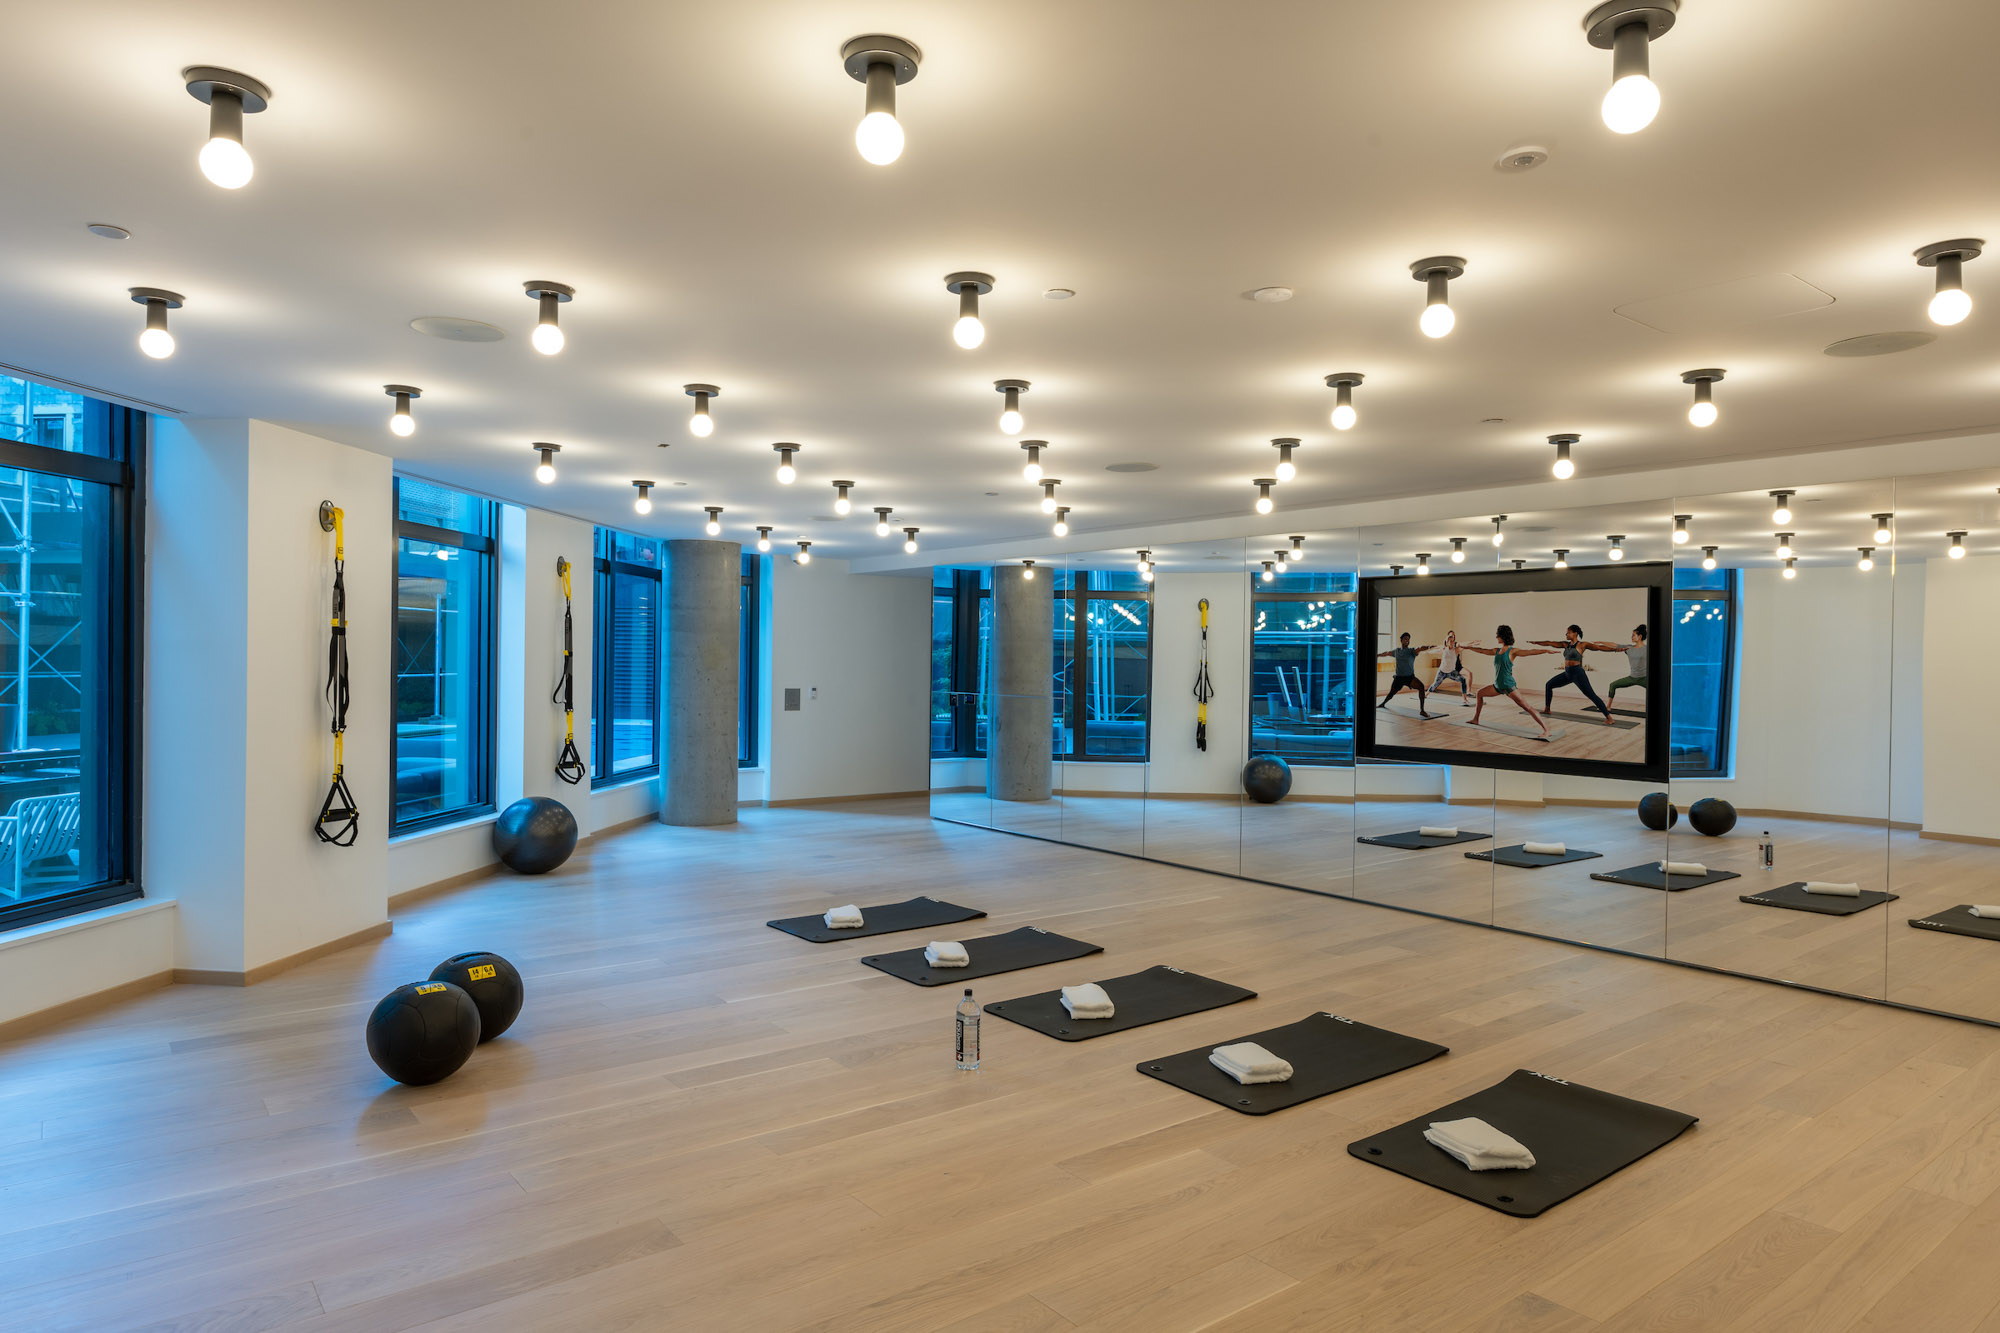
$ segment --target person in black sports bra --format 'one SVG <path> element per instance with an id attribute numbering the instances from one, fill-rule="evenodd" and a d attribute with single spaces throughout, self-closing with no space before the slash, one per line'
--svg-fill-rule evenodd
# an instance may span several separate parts
<path id="1" fill-rule="evenodd" d="M 1581 627 L 1573 623 L 1567 627 L 1566 638 L 1562 641 L 1530 641 L 1544 647 L 1561 650 L 1564 663 L 1563 670 L 1549 679 L 1545 687 L 1545 704 L 1541 714 L 1548 717 L 1552 708 L 1554 690 L 1564 685 L 1572 685 L 1579 689 L 1601 714 L 1605 725 L 1614 725 L 1609 706 L 1598 695 L 1590 683 L 1583 665 L 1584 646 Z"/>

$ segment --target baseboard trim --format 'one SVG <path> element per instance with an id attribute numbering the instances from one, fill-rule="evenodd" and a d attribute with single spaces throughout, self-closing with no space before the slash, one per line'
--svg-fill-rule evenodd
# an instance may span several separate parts
<path id="1" fill-rule="evenodd" d="M 392 934 L 393 923 L 386 920 L 377 924 L 244 971 L 174 968 L 170 979 L 176 984 L 235 986 L 253 985 L 308 962 Z"/>
<path id="2" fill-rule="evenodd" d="M 911 791 L 900 791 L 854 794 L 825 797 L 799 798 L 780 800 L 767 800 L 762 803 L 767 808 L 783 808 L 840 804 L 857 802 L 929 797 L 929 788 Z"/>
<path id="3" fill-rule="evenodd" d="M 502 866 L 497 861 L 490 864 L 424 884 L 390 896 L 387 901 L 387 907 L 392 914 L 420 900 L 477 882 L 496 877 Z"/>
<path id="4" fill-rule="evenodd" d="M 175 973 L 167 969 L 0 1022 L 0 1041 L 12 1040 L 38 1029 L 62 1023 L 96 1010 L 172 984 Z"/>
<path id="5" fill-rule="evenodd" d="M 1924 839 L 1983 846 L 2000 846 L 2000 839 L 1971 835 L 1955 834 L 1919 829 L 1919 838 Z M 1900 824 L 1893 827 L 1903 828 L 1914 827 Z"/>

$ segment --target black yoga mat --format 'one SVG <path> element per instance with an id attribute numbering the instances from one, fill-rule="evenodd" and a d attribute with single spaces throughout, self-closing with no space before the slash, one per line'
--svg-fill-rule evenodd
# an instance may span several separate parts
<path id="1" fill-rule="evenodd" d="M 1062 1007 L 1060 989 L 984 1005 L 986 1012 L 1064 1041 L 1079 1041 L 1209 1010 L 1255 997 L 1256 992 L 1167 966 L 1156 966 L 1141 972 L 1097 982 L 1113 1000 L 1115 1016 L 1102 1020 L 1076 1020 Z"/>
<path id="2" fill-rule="evenodd" d="M 1519 1069 L 1498 1084 L 1348 1146 L 1350 1155 L 1512 1216 L 1533 1217 L 1587 1189 L 1673 1140 L 1696 1122 L 1697 1117 Z M 1533 1168 L 1473 1171 L 1422 1136 L 1431 1123 L 1467 1117 L 1479 1117 L 1522 1143 L 1536 1157 Z"/>
<path id="3" fill-rule="evenodd" d="M 828 928 L 822 914 L 767 921 L 767 925 L 813 943 L 822 943 L 932 927 L 985 917 L 985 912 L 926 897 L 916 897 L 903 902 L 861 908 L 865 925 L 856 929 Z"/>
<path id="4" fill-rule="evenodd" d="M 1601 857 L 1601 853 L 1571 849 L 1561 856 L 1527 853 L 1520 843 L 1487 851 L 1465 853 L 1466 858 L 1492 862 L 1516 868 L 1541 868 Z"/>
<path id="5" fill-rule="evenodd" d="M 1757 905 L 1791 909 L 1827 915 L 1846 916 L 1855 914 L 1886 902 L 1898 900 L 1899 894 L 1863 890 L 1859 897 L 1811 894 L 1804 891 L 1803 882 L 1796 882 L 1756 894 L 1739 896 L 1741 902 Z"/>
<path id="6" fill-rule="evenodd" d="M 1386 835 L 1357 837 L 1356 842 L 1405 850 L 1422 850 L 1491 838 L 1489 834 L 1462 831 L 1452 838 L 1427 837 L 1415 829 Z"/>
<path id="7" fill-rule="evenodd" d="M 1611 872 L 1593 873 L 1590 878 L 1600 881 L 1648 889 L 1677 892 L 1741 877 L 1735 872 L 1711 869 L 1701 876 L 1669 874 L 1661 870 L 1657 862 L 1650 862 L 1642 865 Z"/>
<path id="8" fill-rule="evenodd" d="M 1958 905 L 1923 918 L 1910 919 L 1908 924 L 1913 927 L 1991 940 L 2000 940 L 2000 920 L 1972 916 L 1969 905 Z"/>
<path id="9" fill-rule="evenodd" d="M 1447 1047 L 1321 1012 L 1299 1022 L 1211 1044 L 1137 1065 L 1139 1072 L 1247 1115 L 1269 1114 L 1415 1066 L 1446 1053 Z M 1293 1065 L 1294 1075 L 1284 1083 L 1240 1084 L 1209 1061 L 1210 1052 L 1218 1047 L 1246 1041 L 1256 1043 Z"/>
<path id="10" fill-rule="evenodd" d="M 1004 934 L 961 940 L 970 960 L 966 967 L 934 968 L 925 960 L 923 947 L 863 957 L 859 961 L 919 986 L 938 986 L 1103 953 L 1099 946 L 1032 927 L 1024 927 Z"/>
<path id="11" fill-rule="evenodd" d="M 1587 723 L 1604 727 L 1604 714 L 1596 712 L 1582 711 L 1575 712 L 1558 710 L 1544 715 L 1548 717 Z M 1613 710 L 1614 720 L 1608 729 L 1619 730 L 1630 730 L 1642 724 L 1638 721 L 1621 721 L 1615 720 L 1624 710 Z"/>

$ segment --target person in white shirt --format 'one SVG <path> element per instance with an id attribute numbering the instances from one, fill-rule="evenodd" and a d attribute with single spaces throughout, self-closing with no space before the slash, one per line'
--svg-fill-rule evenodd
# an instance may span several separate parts
<path id="1" fill-rule="evenodd" d="M 1460 653 L 1454 631 L 1448 631 L 1440 650 L 1440 660 L 1430 689 L 1434 695 L 1446 680 L 1456 681 L 1461 691 L 1461 706 L 1473 706 L 1473 689 L 1469 662 Z"/>

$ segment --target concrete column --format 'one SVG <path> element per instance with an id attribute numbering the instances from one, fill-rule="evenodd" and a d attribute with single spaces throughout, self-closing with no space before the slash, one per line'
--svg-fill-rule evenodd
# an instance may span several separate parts
<path id="1" fill-rule="evenodd" d="M 738 543 L 712 540 L 668 540 L 663 578 L 666 654 L 661 823 L 682 826 L 721 825 L 736 822 L 739 712 L 741 547 Z"/>
<path id="2" fill-rule="evenodd" d="M 987 762 L 989 797 L 1011 801 L 1046 801 L 1052 797 L 1053 717 L 1051 668 L 1053 655 L 1053 574 L 1041 569 L 1033 580 L 1025 579 L 1019 566 L 995 566 L 992 576 L 993 609 L 991 726 Z"/>

